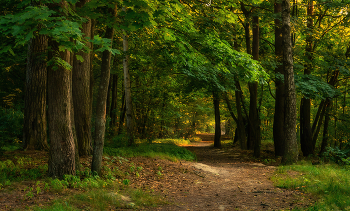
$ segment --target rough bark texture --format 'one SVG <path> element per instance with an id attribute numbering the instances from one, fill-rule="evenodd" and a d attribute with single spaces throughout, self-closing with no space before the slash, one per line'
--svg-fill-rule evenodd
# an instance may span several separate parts
<path id="1" fill-rule="evenodd" d="M 91 68 L 90 59 L 91 59 L 90 54 L 81 51 L 75 54 L 81 56 L 84 61 L 79 61 L 74 55 L 73 69 L 72 73 L 73 87 L 73 100 L 75 111 L 74 110 L 75 127 L 78 143 L 78 150 L 80 156 L 86 156 L 90 155 L 92 150 L 91 142 L 91 113 L 90 104 L 91 100 L 90 87 L 90 66 Z M 81 30 L 85 35 L 85 37 L 91 37 L 91 20 L 87 17 L 87 22 L 83 23 Z M 83 7 L 85 3 L 89 2 L 89 0 L 81 0 L 75 5 L 78 7 Z M 86 42 L 87 47 L 91 47 L 91 43 Z"/>
<path id="2" fill-rule="evenodd" d="M 48 172 L 49 176 L 61 178 L 65 175 L 75 175 L 75 149 L 71 119 L 71 78 L 70 70 L 67 70 L 60 66 L 54 71 L 51 67 L 48 71 L 48 111 L 50 146 L 50 152 L 48 166 Z M 53 58 L 53 56 L 60 56 L 65 62 L 70 62 L 70 52 L 67 51 L 63 52 L 58 52 L 58 43 L 52 40 L 48 42 L 52 50 L 49 54 L 49 58 Z"/>
<path id="3" fill-rule="evenodd" d="M 220 105 L 219 107 L 220 101 L 219 94 L 217 92 L 213 92 L 213 101 L 214 105 L 215 119 L 215 130 L 214 143 L 214 147 L 217 148 L 221 148 L 221 130 L 220 113 Z"/>
<path id="4" fill-rule="evenodd" d="M 28 150 L 46 150 L 49 148 L 47 142 L 47 127 L 46 110 L 46 106 L 47 72 L 46 62 L 47 54 L 48 40 L 46 36 L 42 35 L 37 35 L 36 37 L 31 39 L 28 45 L 27 65 L 26 72 L 26 81 L 25 100 L 24 119 L 23 136 L 24 148 Z"/>
<path id="5" fill-rule="evenodd" d="M 92 172 L 95 172 L 100 175 L 101 174 L 102 160 L 104 141 L 105 134 L 106 114 L 106 110 L 107 94 L 110 76 L 111 52 L 105 50 L 102 56 L 101 71 L 100 82 L 98 90 L 97 102 L 96 109 L 96 115 L 95 134 L 95 138 L 93 150 L 93 156 L 91 168 Z M 113 40 L 114 31 L 112 27 L 107 27 L 105 37 L 106 38 Z"/>
<path id="6" fill-rule="evenodd" d="M 280 64 L 276 66 L 275 72 L 276 76 L 275 83 L 276 90 L 275 99 L 275 110 L 273 128 L 273 135 L 275 151 L 275 156 L 283 156 L 284 144 L 284 108 L 285 110 L 284 104 L 285 100 L 284 91 L 284 83 L 282 78 L 277 75 L 282 76 L 284 73 L 282 62 L 283 52 L 283 46 L 282 31 L 280 18 L 275 18 L 275 53 L 277 60 Z M 280 14 L 282 10 L 282 5 L 280 1 L 276 0 L 274 6 L 274 14 Z"/>
<path id="7" fill-rule="evenodd" d="M 304 156 L 310 155 L 314 153 L 314 149 L 312 135 L 313 132 L 311 128 L 311 100 L 304 97 L 301 99 L 300 118 L 300 142 L 302 151 Z M 312 33 L 313 25 L 313 21 L 312 17 L 313 13 L 313 1 L 309 0 L 308 4 L 307 13 L 308 18 L 307 19 L 307 25 L 306 46 L 305 50 L 307 55 L 305 55 L 307 59 L 304 72 L 305 75 L 310 75 L 312 70 L 313 50 L 313 37 Z"/>
<path id="8" fill-rule="evenodd" d="M 285 84 L 285 118 L 284 125 L 285 139 L 285 143 L 284 154 L 282 159 L 282 163 L 286 164 L 290 164 L 295 163 L 298 159 L 298 150 L 296 136 L 296 99 L 294 78 L 293 61 L 292 47 L 291 38 L 290 10 L 290 4 L 289 0 L 282 0 L 282 9 L 283 49 L 284 80 Z"/>
<path id="9" fill-rule="evenodd" d="M 127 55 L 128 49 L 128 44 L 127 35 L 124 34 L 123 39 L 123 50 L 126 55 L 123 59 L 124 80 L 125 95 L 126 115 L 126 124 L 128 140 L 128 144 L 129 146 L 134 145 L 134 136 L 133 131 L 134 123 L 132 113 L 132 108 L 131 89 L 131 83 L 129 71 L 129 56 Z"/>

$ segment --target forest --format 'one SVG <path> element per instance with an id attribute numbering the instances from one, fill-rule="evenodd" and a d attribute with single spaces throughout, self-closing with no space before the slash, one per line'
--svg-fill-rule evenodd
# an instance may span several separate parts
<path id="1" fill-rule="evenodd" d="M 13 154 L 34 152 L 43 156 L 43 163 L 33 165 L 53 181 L 67 181 L 67 187 L 74 187 L 71 182 L 79 176 L 83 180 L 82 171 L 94 178 L 107 178 L 108 156 L 118 156 L 121 164 L 126 151 L 141 150 L 150 151 L 158 149 L 159 153 L 176 152 L 177 159 L 196 160 L 194 153 L 175 145 L 170 147 L 163 140 L 180 140 L 188 144 L 201 141 L 201 134 L 212 134 L 213 149 L 230 150 L 233 146 L 252 161 L 279 162 L 286 169 L 305 160 L 316 164 L 331 163 L 342 167 L 350 165 L 350 114 L 348 108 L 349 98 L 347 86 L 350 75 L 350 8 L 349 0 L 129 0 L 1 0 L 0 8 L 0 137 L 0 197 L 2 188 L 10 187 L 11 179 L 21 174 L 19 169 L 12 171 L 6 160 L 19 164 L 21 160 Z M 133 164 L 129 167 L 136 176 L 141 170 Z M 344 205 L 337 204 L 338 208 L 350 206 L 350 198 Z M 122 184 L 129 185 L 129 179 L 123 179 Z M 163 168 L 156 171 L 160 179 Z"/>

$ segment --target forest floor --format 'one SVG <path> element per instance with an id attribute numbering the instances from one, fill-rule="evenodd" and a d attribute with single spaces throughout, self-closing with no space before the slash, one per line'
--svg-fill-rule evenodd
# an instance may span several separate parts
<path id="1" fill-rule="evenodd" d="M 116 162 L 111 165 L 117 165 L 119 170 L 128 171 L 131 166 L 142 167 L 142 171 L 136 177 L 132 172 L 127 178 L 131 181 L 127 188 L 137 188 L 155 194 L 165 202 L 154 207 L 136 207 L 132 209 L 141 210 L 233 210 L 289 210 L 297 207 L 302 209 L 314 203 L 316 199 L 310 195 L 294 190 L 281 189 L 274 186 L 270 178 L 274 175 L 278 161 L 273 160 L 273 151 L 267 145 L 262 151 L 262 160 L 253 159 L 252 152 L 239 150 L 239 146 L 226 146 L 221 149 L 212 148 L 213 138 L 212 134 L 197 135 L 203 140 L 199 142 L 195 142 L 191 145 L 183 146 L 197 155 L 197 162 L 180 161 L 176 162 L 162 159 L 141 157 L 127 158 L 126 162 Z M 66 198 L 84 191 L 72 188 L 59 192 L 43 191 L 39 193 L 32 192 L 33 197 L 28 198 L 27 186 L 35 188 L 36 181 L 20 181 L 0 190 L 0 210 L 22 210 L 29 209 L 34 206 L 46 207 L 58 199 L 65 201 Z M 36 153 L 24 152 L 31 157 L 47 157 L 46 153 Z M 81 159 L 82 165 L 89 167 L 91 158 Z M 91 210 L 88 205 L 80 204 L 77 208 L 84 210 Z M 111 206 L 107 210 L 130 210 L 126 207 L 122 209 Z M 14 152 L 6 157 L 12 157 L 21 156 Z M 108 158 L 104 158 L 104 164 L 111 168 L 108 162 Z"/>
<path id="2" fill-rule="evenodd" d="M 272 146 L 267 146 L 262 152 L 262 159 L 258 160 L 254 159 L 251 151 L 241 151 L 237 145 L 221 149 L 216 149 L 212 147 L 214 136 L 211 134 L 198 135 L 203 141 L 195 143 L 191 146 L 186 146 L 187 149 L 193 152 L 197 155 L 197 162 L 183 162 L 179 165 L 190 173 L 185 175 L 173 184 L 167 196 L 169 200 L 176 203 L 159 208 L 159 210 L 217 210 L 221 211 L 226 210 L 288 210 L 296 208 L 302 209 L 307 207 L 314 203 L 316 199 L 313 196 L 297 191 L 282 189 L 275 187 L 270 179 L 273 175 L 279 162 L 273 159 L 273 151 Z M 268 165 L 264 164 L 260 160 L 270 161 Z M 288 174 L 294 174 L 293 171 Z"/>

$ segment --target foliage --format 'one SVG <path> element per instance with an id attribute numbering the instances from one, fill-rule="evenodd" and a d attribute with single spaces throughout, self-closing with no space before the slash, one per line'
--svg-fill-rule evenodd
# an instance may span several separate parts
<path id="1" fill-rule="evenodd" d="M 350 144 L 346 143 L 344 147 L 343 148 L 335 147 L 328 147 L 326 151 L 325 151 L 323 155 L 326 159 L 331 161 L 340 165 L 350 165 Z"/>
<path id="2" fill-rule="evenodd" d="M 11 149 L 16 149 L 12 147 L 19 147 L 20 145 L 21 140 L 22 136 L 23 118 L 23 114 L 21 111 L 10 108 L 8 109 L 4 108 L 0 108 L 0 156 L 3 152 L 3 151 Z"/>
<path id="3" fill-rule="evenodd" d="M 191 152 L 185 149 L 174 144 L 140 144 L 139 146 L 129 147 L 114 148 L 106 147 L 104 149 L 104 153 L 111 156 L 134 157 L 138 156 L 151 157 L 158 157 L 173 160 L 181 159 L 182 160 L 194 160 L 196 159 L 195 155 Z"/>
<path id="4" fill-rule="evenodd" d="M 336 165 L 313 165 L 305 162 L 290 166 L 283 166 L 279 167 L 272 179 L 278 187 L 292 189 L 306 192 L 318 195 L 321 199 L 316 204 L 311 206 L 306 210 L 344 210 L 350 206 L 350 173 L 348 168 L 340 167 Z M 288 172 L 294 172 L 298 172 L 291 177 Z"/>
<path id="5" fill-rule="evenodd" d="M 0 161 L 0 184 L 7 185 L 14 181 L 31 180 L 35 180 L 44 178 L 46 175 L 47 168 L 47 164 L 43 165 L 36 166 L 32 168 L 28 169 L 27 168 L 28 165 L 31 166 L 35 164 L 31 158 L 29 158 L 21 157 L 16 159 L 18 160 L 14 163 L 13 161 L 9 160 L 4 161 Z"/>
<path id="6" fill-rule="evenodd" d="M 311 75 L 296 75 L 295 80 L 297 91 L 301 92 L 306 98 L 314 99 L 319 98 L 319 99 L 334 98 L 340 95 L 341 93 L 333 87 L 327 83 L 323 81 L 320 77 L 318 77 Z"/>

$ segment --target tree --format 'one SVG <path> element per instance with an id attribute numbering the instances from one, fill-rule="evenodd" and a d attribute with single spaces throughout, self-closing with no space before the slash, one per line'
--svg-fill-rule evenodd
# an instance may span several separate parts
<path id="1" fill-rule="evenodd" d="M 111 68 L 111 64 L 112 52 L 108 50 L 104 50 L 102 54 L 101 71 L 100 82 L 98 90 L 96 112 L 95 135 L 95 140 L 93 150 L 91 169 L 92 172 L 96 172 L 99 176 L 101 174 L 102 162 L 103 149 L 105 136 L 106 124 L 106 115 L 107 95 L 109 83 Z M 111 23 L 107 23 L 109 24 L 106 29 L 105 38 L 111 41 L 111 48 L 113 43 L 114 30 L 113 25 L 114 21 Z M 107 10 L 110 16 L 114 19 L 116 15 L 117 9 L 117 5 L 113 5 Z"/>
<path id="2" fill-rule="evenodd" d="M 218 92 L 213 91 L 213 102 L 214 106 L 215 120 L 215 130 L 214 143 L 214 147 L 219 148 L 221 148 L 221 129 L 220 112 L 220 98 Z"/>
<path id="3" fill-rule="evenodd" d="M 282 0 L 282 26 L 283 48 L 283 57 L 284 73 L 285 95 L 285 110 L 284 131 L 285 139 L 284 152 L 282 160 L 282 163 L 286 164 L 290 164 L 295 163 L 298 159 L 298 149 L 296 137 L 296 99 L 294 79 L 292 46 L 291 39 L 290 9 L 290 4 L 289 0 Z"/>
<path id="4" fill-rule="evenodd" d="M 96 111 L 95 138 L 93 150 L 93 155 L 91 168 L 92 172 L 95 172 L 100 175 L 101 173 L 102 160 L 103 150 L 105 135 L 106 113 L 107 94 L 110 76 L 111 52 L 107 50 L 103 51 L 101 66 L 101 74 L 97 102 Z M 112 26 L 108 26 L 105 34 L 105 38 L 109 39 L 113 42 L 114 30 Z M 116 9 L 109 12 L 112 14 L 116 14 Z"/>
<path id="5" fill-rule="evenodd" d="M 46 108 L 46 99 L 47 77 L 47 61 L 48 39 L 46 35 L 41 35 L 37 34 L 36 37 L 32 38 L 28 45 L 28 50 L 26 74 L 25 108 L 24 113 L 23 141 L 27 150 L 46 150 L 49 148 L 47 142 L 47 131 Z"/>
<path id="6" fill-rule="evenodd" d="M 278 65 L 275 69 L 275 85 L 276 89 L 275 93 L 275 109 L 273 125 L 273 136 L 275 151 L 275 156 L 282 156 L 284 149 L 284 121 L 285 113 L 284 111 L 285 107 L 284 102 L 285 104 L 284 82 L 283 81 L 284 69 L 282 64 L 283 54 L 283 44 L 282 31 L 280 17 L 282 9 L 282 5 L 279 0 L 276 0 L 274 4 L 274 13 L 279 16 L 274 19 L 275 25 L 275 54 L 277 58 Z"/>
<path id="7" fill-rule="evenodd" d="M 133 129 L 134 125 L 132 110 L 131 87 L 131 83 L 129 71 L 129 60 L 128 49 L 129 51 L 128 42 L 128 36 L 124 33 L 126 33 L 124 30 L 123 41 L 123 50 L 125 55 L 124 56 L 123 61 L 124 79 L 125 97 L 126 117 L 126 123 L 128 140 L 128 144 L 129 146 L 134 145 L 134 133 Z"/>
<path id="8" fill-rule="evenodd" d="M 73 101 L 75 110 L 74 111 L 75 128 L 78 142 L 78 150 L 80 156 L 86 156 L 90 155 L 92 150 L 91 133 L 91 112 L 90 107 L 91 103 L 90 84 L 91 73 L 90 68 L 90 53 L 82 50 L 76 53 L 74 60 L 72 74 L 73 88 L 72 86 Z M 91 22 L 90 18 L 86 17 L 86 21 L 82 24 L 81 31 L 84 35 L 83 36 L 87 37 L 91 37 Z M 90 0 L 81 0 L 75 5 L 78 9 L 82 8 Z M 89 48 L 91 48 L 91 43 L 85 40 L 84 44 Z"/>
<path id="9" fill-rule="evenodd" d="M 60 66 L 55 68 L 51 67 L 48 71 L 48 109 L 50 148 L 50 152 L 48 166 L 48 172 L 49 176 L 54 177 L 63 178 L 64 175 L 75 175 L 75 148 L 72 127 L 71 116 L 71 86 L 70 71 L 64 67 Z M 69 64 L 71 59 L 71 55 L 69 51 L 59 52 L 59 44 L 55 41 L 51 39 L 49 43 L 51 50 L 49 54 L 49 59 L 54 59 L 58 57 Z"/>

